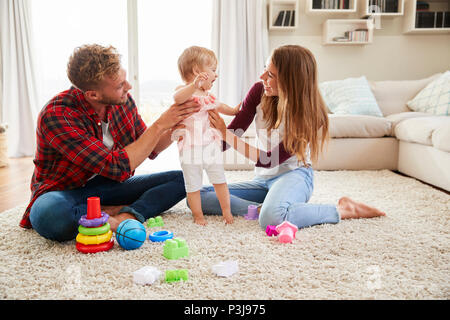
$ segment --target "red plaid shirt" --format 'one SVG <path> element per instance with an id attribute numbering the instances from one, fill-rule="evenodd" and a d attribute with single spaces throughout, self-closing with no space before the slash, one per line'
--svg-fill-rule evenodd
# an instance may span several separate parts
<path id="1" fill-rule="evenodd" d="M 139 114 L 134 101 L 129 93 L 127 102 L 123 105 L 107 106 L 107 119 L 109 123 L 109 129 L 115 143 L 111 150 L 104 145 L 101 121 L 80 90 L 73 87 L 68 90 L 62 92 L 49 101 L 39 114 L 36 133 L 37 143 L 37 148 L 34 161 L 35 167 L 31 182 L 31 200 L 20 222 L 20 226 L 26 228 L 32 228 L 29 217 L 31 207 L 36 199 L 43 194 L 50 191 L 74 189 L 83 186 L 94 173 L 121 182 L 131 177 L 134 173 L 130 168 L 129 159 L 124 147 L 133 142 L 146 130 L 146 126 Z M 149 158 L 154 159 L 157 155 L 152 152 Z"/>

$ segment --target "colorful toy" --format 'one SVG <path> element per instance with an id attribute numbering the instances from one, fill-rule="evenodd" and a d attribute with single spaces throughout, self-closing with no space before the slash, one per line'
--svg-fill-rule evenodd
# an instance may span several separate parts
<path id="1" fill-rule="evenodd" d="M 84 253 L 93 253 L 110 250 L 113 246 L 114 245 L 114 241 L 112 238 L 110 241 L 95 245 L 87 245 L 77 242 L 76 245 L 76 249 L 81 252 Z"/>
<path id="2" fill-rule="evenodd" d="M 279 234 L 278 238 L 281 243 L 292 243 L 293 240 L 298 229 L 298 227 L 287 221 L 284 221 L 284 222 L 276 226 L 276 230 Z"/>
<path id="3" fill-rule="evenodd" d="M 169 282 L 181 281 L 179 280 L 187 281 L 188 279 L 188 270 L 186 269 L 180 269 L 176 270 L 166 270 L 165 275 L 165 281 L 171 283 Z"/>
<path id="4" fill-rule="evenodd" d="M 266 234 L 269 236 L 277 236 L 278 234 L 278 232 L 276 230 L 276 226 L 270 225 L 269 224 L 266 228 Z"/>
<path id="5" fill-rule="evenodd" d="M 248 213 L 243 217 L 247 220 L 257 220 L 259 215 L 258 213 L 257 206 L 255 205 L 249 205 L 248 208 Z"/>
<path id="6" fill-rule="evenodd" d="M 79 225 L 78 232 L 84 235 L 100 235 L 106 233 L 110 230 L 110 225 L 109 223 L 105 223 L 99 227 L 84 227 L 83 225 Z"/>
<path id="7" fill-rule="evenodd" d="M 99 197 L 89 197 L 87 200 L 87 214 L 82 216 L 79 220 L 79 227 L 78 229 L 79 233 L 76 238 L 76 249 L 83 253 L 93 253 L 110 250 L 114 246 L 114 241 L 112 238 L 112 231 L 110 230 L 110 226 L 107 222 L 109 215 L 101 212 L 100 199 Z"/>
<path id="8" fill-rule="evenodd" d="M 149 235 L 149 240 L 153 241 L 154 242 L 162 242 L 173 238 L 173 233 L 169 231 L 164 230 L 162 231 L 158 231 L 153 233 Z"/>
<path id="9" fill-rule="evenodd" d="M 142 246 L 145 241 L 146 237 L 146 231 L 144 225 L 138 221 L 133 219 L 126 219 L 120 223 L 116 231 L 116 239 L 119 244 L 123 249 L 128 250 L 133 250 L 138 248 Z"/>
<path id="10" fill-rule="evenodd" d="M 110 241 L 110 240 L 112 236 L 112 231 L 110 230 L 106 232 L 107 233 L 96 235 L 85 235 L 81 233 L 78 234 L 76 238 L 76 242 L 87 245 L 94 244 L 99 244 Z"/>
<path id="11" fill-rule="evenodd" d="M 184 239 L 178 238 L 173 238 L 175 239 L 170 239 L 165 241 L 163 251 L 163 256 L 169 259 L 173 260 L 188 256 L 189 252 L 188 253 L 188 248 Z"/>
<path id="12" fill-rule="evenodd" d="M 218 276 L 224 277 L 228 277 L 232 275 L 237 272 L 238 272 L 238 262 L 229 260 L 230 261 L 221 262 L 217 264 L 212 267 L 212 272 L 216 274 Z"/>
<path id="13" fill-rule="evenodd" d="M 161 216 L 156 216 L 158 217 L 148 219 L 147 223 L 147 227 L 151 228 L 154 227 L 163 227 L 164 225 L 164 223 Z"/>
<path id="14" fill-rule="evenodd" d="M 95 218 L 91 219 L 87 218 L 87 215 L 84 215 L 80 218 L 79 223 L 81 225 L 85 227 L 94 227 L 102 225 L 106 223 L 109 218 L 109 216 L 107 213 L 103 212 L 101 212 L 101 214 L 100 218 Z"/>
<path id="15" fill-rule="evenodd" d="M 143 285 L 152 284 L 159 279 L 161 275 L 161 271 L 154 267 L 150 266 L 145 266 L 140 269 L 134 272 L 133 275 L 133 279 L 135 283 Z"/>

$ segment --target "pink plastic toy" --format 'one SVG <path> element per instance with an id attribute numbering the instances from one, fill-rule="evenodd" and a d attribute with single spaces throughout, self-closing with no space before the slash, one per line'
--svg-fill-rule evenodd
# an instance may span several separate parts
<path id="1" fill-rule="evenodd" d="M 269 224 L 266 228 L 266 234 L 269 236 L 277 236 L 278 234 L 278 232 L 276 230 L 276 226 L 270 225 Z"/>
<path id="2" fill-rule="evenodd" d="M 279 234 L 279 241 L 282 243 L 292 243 L 293 240 L 298 229 L 297 226 L 296 226 L 291 223 L 287 221 L 285 221 L 274 228 L 276 229 L 276 230 Z"/>
<path id="3" fill-rule="evenodd" d="M 255 205 L 248 205 L 248 213 L 243 217 L 247 220 L 257 220 L 258 218 L 258 213 L 257 206 Z"/>

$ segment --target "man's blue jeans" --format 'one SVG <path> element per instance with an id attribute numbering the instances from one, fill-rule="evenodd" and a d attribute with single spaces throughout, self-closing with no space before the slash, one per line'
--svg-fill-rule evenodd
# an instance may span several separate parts
<path id="1" fill-rule="evenodd" d="M 245 215 L 248 210 L 248 205 L 259 205 L 262 203 L 259 219 L 260 226 L 265 229 L 267 225 L 277 225 L 286 220 L 301 228 L 318 224 L 331 223 L 337 223 L 341 220 L 335 205 L 323 204 L 316 204 L 308 203 L 313 191 L 313 168 L 300 167 L 294 170 L 283 173 L 278 176 L 269 178 L 265 178 L 261 176 L 257 176 L 251 181 L 228 184 L 230 195 L 231 212 L 235 215 Z M 201 191 L 202 207 L 204 214 L 217 215 L 221 214 L 220 205 L 214 191 L 213 187 L 203 187 Z"/>
<path id="2" fill-rule="evenodd" d="M 71 190 L 47 192 L 36 199 L 31 209 L 30 220 L 33 227 L 40 235 L 48 239 L 59 241 L 64 241 L 74 239 L 78 232 L 78 222 L 81 216 L 87 213 L 87 197 L 98 196 L 102 205 L 112 206 L 117 205 L 127 205 L 120 211 L 134 214 L 137 219 L 142 222 L 167 210 L 179 202 L 186 196 L 182 171 L 169 171 L 151 174 L 134 176 L 121 183 L 101 176 L 97 176 L 91 180 L 83 187 Z"/>

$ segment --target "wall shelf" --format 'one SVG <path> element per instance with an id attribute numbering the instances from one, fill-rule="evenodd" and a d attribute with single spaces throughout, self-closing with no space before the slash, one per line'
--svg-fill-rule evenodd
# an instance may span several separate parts
<path id="1" fill-rule="evenodd" d="M 298 0 L 269 0 L 269 10 L 268 15 L 269 21 L 268 25 L 270 30 L 280 30 L 284 31 L 295 30 L 298 25 L 298 18 L 299 14 L 298 7 Z"/>
<path id="2" fill-rule="evenodd" d="M 404 20 L 403 33 L 408 34 L 445 34 L 450 33 L 450 26 L 442 27 L 442 24 L 438 18 L 437 19 L 438 12 L 450 12 L 450 0 L 430 0 L 426 1 L 429 5 L 429 9 L 424 11 L 418 11 L 417 10 L 417 0 L 405 0 L 405 13 Z M 421 14 L 421 12 L 428 12 L 432 15 L 432 19 L 433 27 L 427 27 L 423 28 L 418 26 L 418 22 L 417 15 L 418 12 Z M 445 18 L 448 24 L 450 21 L 450 16 L 445 15 Z"/>
<path id="3" fill-rule="evenodd" d="M 365 17 L 369 16 L 394 17 L 403 16 L 404 12 L 404 0 L 362 0 L 360 7 L 360 16 Z"/>
<path id="4" fill-rule="evenodd" d="M 306 0 L 306 8 L 305 13 L 309 15 L 328 15 L 330 16 L 357 13 L 357 0 L 334 0 L 336 1 L 328 0 Z M 343 9 L 346 5 L 347 9 Z"/>
<path id="5" fill-rule="evenodd" d="M 365 45 L 373 43 L 373 24 L 372 20 L 362 19 L 329 19 L 324 22 L 323 27 L 323 45 Z M 338 41 L 334 39 L 344 37 L 346 32 L 353 32 L 353 40 L 349 39 L 346 41 Z M 359 30 L 367 30 L 365 31 L 357 31 Z M 355 32 L 359 34 L 357 36 Z"/>

